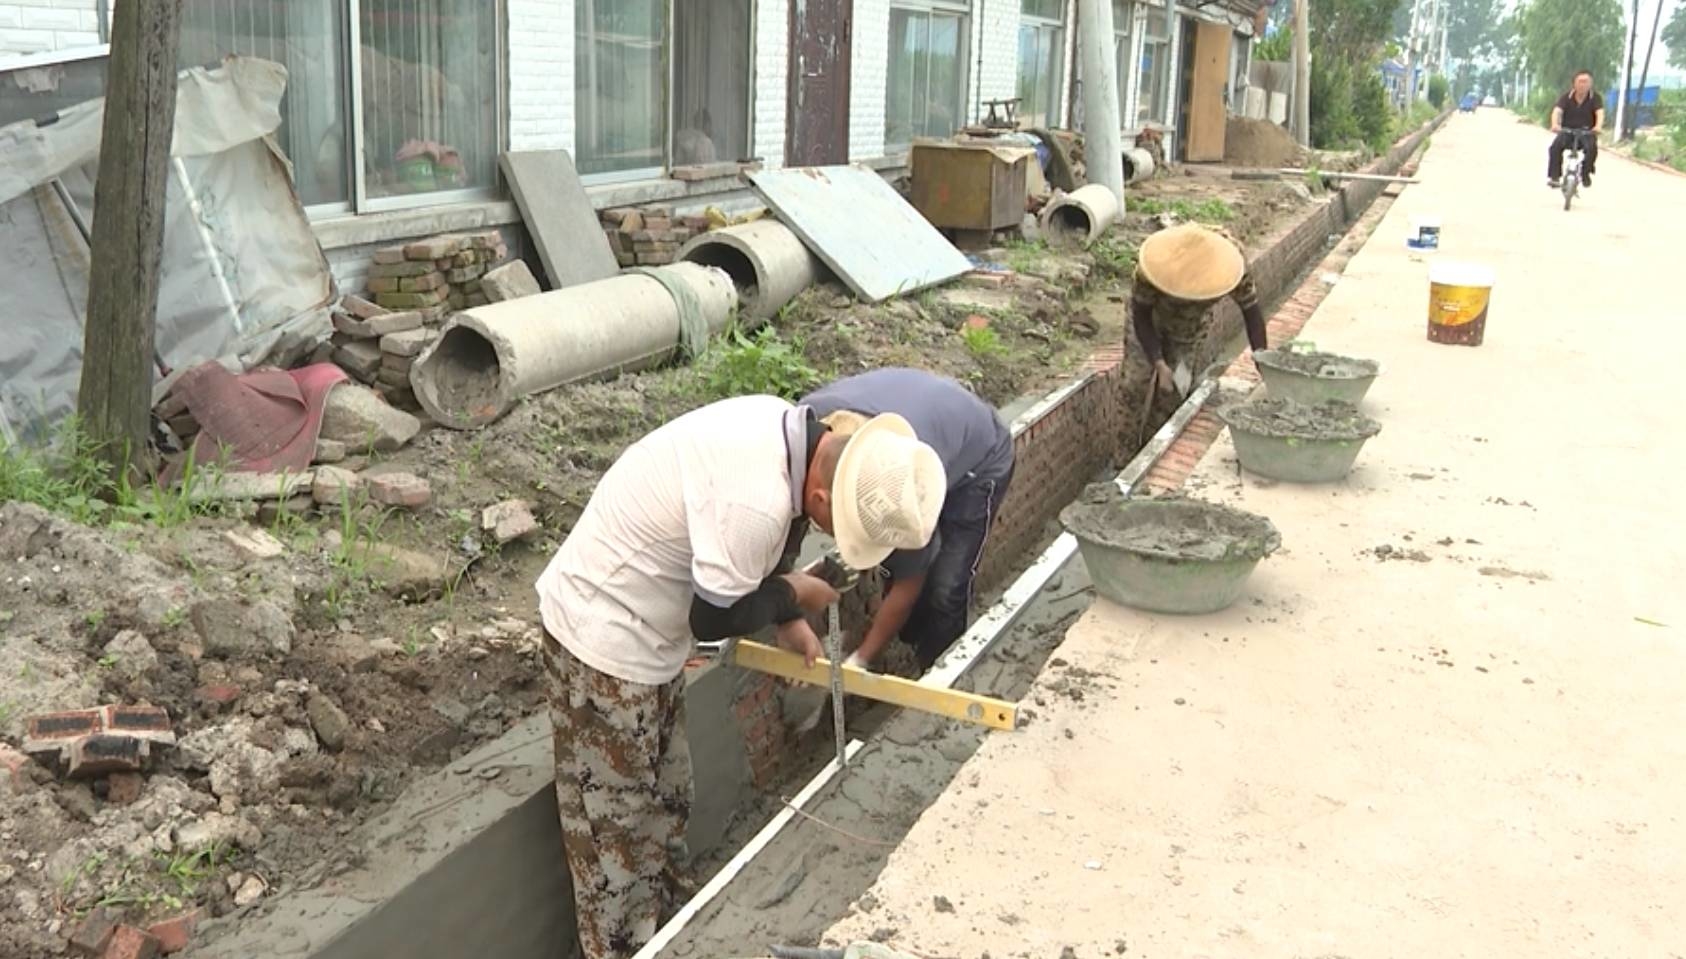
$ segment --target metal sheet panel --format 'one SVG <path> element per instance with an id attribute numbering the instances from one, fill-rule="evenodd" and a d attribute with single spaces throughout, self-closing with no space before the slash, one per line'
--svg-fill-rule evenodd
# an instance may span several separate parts
<path id="1" fill-rule="evenodd" d="M 755 172 L 749 176 L 763 199 L 812 251 L 864 301 L 878 302 L 947 281 L 970 270 L 969 261 L 873 170 L 857 166 L 833 166 Z"/>

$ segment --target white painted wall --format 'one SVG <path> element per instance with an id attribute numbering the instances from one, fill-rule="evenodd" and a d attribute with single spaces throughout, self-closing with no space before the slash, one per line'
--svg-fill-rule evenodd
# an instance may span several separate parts
<path id="1" fill-rule="evenodd" d="M 849 156 L 852 161 L 884 156 L 890 9 L 889 0 L 855 0 L 853 15 Z"/>
<path id="2" fill-rule="evenodd" d="M 752 155 L 760 157 L 768 169 L 784 166 L 787 125 L 789 50 L 789 0 L 756 0 L 754 50 L 754 115 L 752 141 Z"/>
<path id="3" fill-rule="evenodd" d="M 510 150 L 574 149 L 574 0 L 506 0 L 508 24 L 509 144 Z"/>
<path id="4" fill-rule="evenodd" d="M 14 2 L 0 2 L 0 64 L 6 56 L 53 52 L 97 45 L 101 42 L 98 31 L 98 0 L 14 0 Z"/>

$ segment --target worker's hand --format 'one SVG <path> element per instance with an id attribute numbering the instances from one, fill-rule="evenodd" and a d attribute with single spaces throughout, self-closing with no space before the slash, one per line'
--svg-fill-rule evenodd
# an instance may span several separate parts
<path id="1" fill-rule="evenodd" d="M 1562 132 L 1561 125 L 1557 123 L 1553 123 L 1550 128 L 1550 132 L 1553 132 L 1554 134 Z"/>
<path id="2" fill-rule="evenodd" d="M 839 598 L 839 592 L 823 579 L 806 573 L 792 572 L 783 576 L 794 589 L 797 603 L 804 611 L 815 612 L 828 607 L 837 602 Z"/>
<path id="3" fill-rule="evenodd" d="M 863 658 L 858 650 L 845 658 L 843 666 L 863 670 L 867 670 L 870 664 L 869 660 Z"/>
<path id="4" fill-rule="evenodd" d="M 1154 385 L 1160 392 L 1173 395 L 1176 391 L 1174 370 L 1162 359 L 1154 363 Z"/>
<path id="5" fill-rule="evenodd" d="M 809 623 L 804 619 L 796 619 L 777 627 L 776 634 L 778 645 L 788 650 L 802 654 L 808 667 L 812 667 L 823 654 L 821 642 Z"/>

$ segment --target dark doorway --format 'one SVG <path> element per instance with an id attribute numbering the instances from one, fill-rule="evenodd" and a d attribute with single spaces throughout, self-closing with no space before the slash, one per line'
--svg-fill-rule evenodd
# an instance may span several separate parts
<path id="1" fill-rule="evenodd" d="M 840 165 L 848 161 L 852 10 L 853 0 L 791 0 L 789 101 L 787 107 L 787 164 L 794 166 Z"/>

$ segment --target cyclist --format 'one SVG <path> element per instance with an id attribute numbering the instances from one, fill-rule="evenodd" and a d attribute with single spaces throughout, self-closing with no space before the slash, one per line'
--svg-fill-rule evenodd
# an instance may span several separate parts
<path id="1" fill-rule="evenodd" d="M 1604 104 L 1602 96 L 1593 89 L 1593 77 L 1589 70 L 1581 70 L 1575 75 L 1571 89 L 1563 94 L 1553 107 L 1550 126 L 1552 132 L 1556 135 L 1548 151 L 1548 186 L 1555 189 L 1560 186 L 1564 152 L 1571 144 L 1571 134 L 1566 130 L 1583 129 L 1592 131 L 1583 144 L 1584 154 L 1581 176 L 1581 187 L 1590 187 L 1598 153 L 1596 137 L 1604 122 Z"/>

